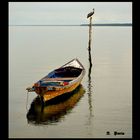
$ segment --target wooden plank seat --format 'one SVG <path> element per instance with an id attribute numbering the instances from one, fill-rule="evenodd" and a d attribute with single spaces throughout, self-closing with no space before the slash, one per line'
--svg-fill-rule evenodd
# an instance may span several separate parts
<path id="1" fill-rule="evenodd" d="M 73 80 L 77 77 L 65 77 L 61 78 L 47 78 L 41 79 L 44 81 L 58 81 L 69 80 Z"/>

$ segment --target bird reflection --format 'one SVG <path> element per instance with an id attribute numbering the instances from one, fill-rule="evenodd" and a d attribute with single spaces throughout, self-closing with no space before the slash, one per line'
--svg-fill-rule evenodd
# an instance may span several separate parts
<path id="1" fill-rule="evenodd" d="M 72 92 L 66 93 L 57 97 L 46 102 L 45 103 L 42 109 L 42 104 L 40 98 L 37 96 L 33 101 L 31 104 L 30 108 L 27 114 L 27 119 L 28 123 L 31 123 L 36 125 L 41 124 L 53 124 L 59 122 L 63 119 L 66 114 L 70 113 L 72 109 L 84 94 L 85 92 L 85 91 L 82 85 L 80 85 Z"/>

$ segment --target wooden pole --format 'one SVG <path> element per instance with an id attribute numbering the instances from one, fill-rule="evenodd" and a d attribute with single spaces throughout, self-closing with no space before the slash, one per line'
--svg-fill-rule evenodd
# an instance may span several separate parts
<path id="1" fill-rule="evenodd" d="M 91 40 L 92 28 L 92 15 L 90 18 L 89 31 L 89 43 L 88 50 L 91 50 Z"/>
<path id="2" fill-rule="evenodd" d="M 89 57 L 90 68 L 91 70 L 92 65 L 91 54 L 90 50 L 91 52 L 91 41 L 92 27 L 92 15 L 90 18 L 89 31 L 89 41 L 88 45 Z"/>

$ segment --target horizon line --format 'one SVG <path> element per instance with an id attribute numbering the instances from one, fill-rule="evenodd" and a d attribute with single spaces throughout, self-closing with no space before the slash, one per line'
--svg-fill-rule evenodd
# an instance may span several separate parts
<path id="1" fill-rule="evenodd" d="M 49 25 L 45 24 L 19 24 L 15 25 L 7 25 L 10 26 L 89 26 L 89 24 L 47 24 Z M 132 26 L 132 23 L 95 23 L 93 24 L 91 25 L 93 26 Z"/>

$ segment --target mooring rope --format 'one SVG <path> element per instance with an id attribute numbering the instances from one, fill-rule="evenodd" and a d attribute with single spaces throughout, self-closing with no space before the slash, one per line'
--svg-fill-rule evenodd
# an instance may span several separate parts
<path id="1" fill-rule="evenodd" d="M 29 92 L 27 90 L 27 94 L 26 103 L 26 109 L 28 112 L 28 94 Z"/>

